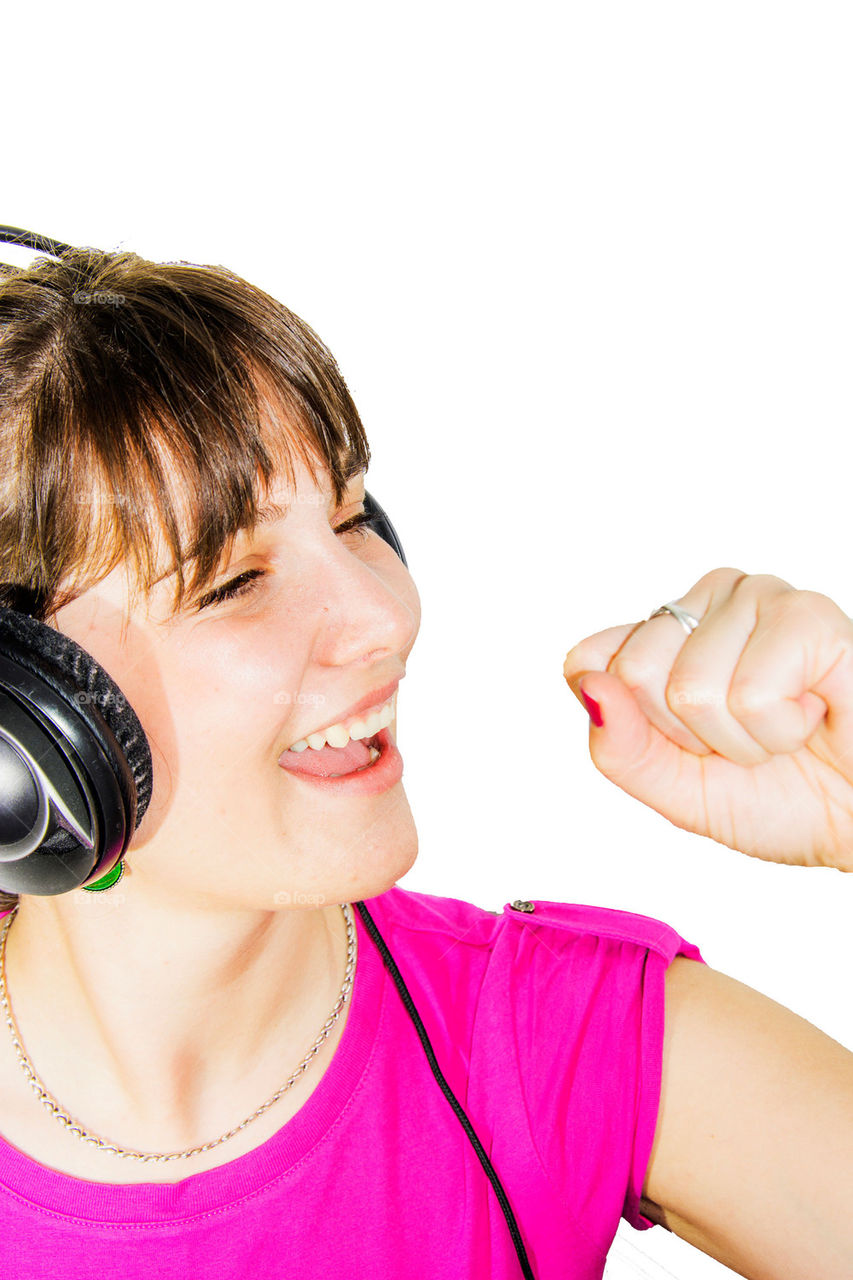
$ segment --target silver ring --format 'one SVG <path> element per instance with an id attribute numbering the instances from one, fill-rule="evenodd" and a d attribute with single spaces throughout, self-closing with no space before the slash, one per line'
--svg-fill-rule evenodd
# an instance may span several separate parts
<path id="1" fill-rule="evenodd" d="M 674 601 L 670 601 L 657 609 L 651 614 L 647 620 L 663 614 L 668 613 L 675 617 L 682 625 L 689 635 L 699 624 L 699 620 L 682 608 Z"/>

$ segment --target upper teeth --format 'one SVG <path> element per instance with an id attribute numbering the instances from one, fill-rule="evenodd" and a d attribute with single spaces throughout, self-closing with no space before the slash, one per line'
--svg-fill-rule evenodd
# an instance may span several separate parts
<path id="1" fill-rule="evenodd" d="M 391 722 L 396 714 L 396 689 L 390 700 L 378 710 L 370 713 L 366 718 L 353 720 L 349 725 L 341 722 L 330 726 L 292 744 L 289 750 L 299 752 L 309 747 L 316 750 L 321 750 L 327 745 L 338 748 L 345 747 L 350 740 L 368 738 L 372 737 Z"/>

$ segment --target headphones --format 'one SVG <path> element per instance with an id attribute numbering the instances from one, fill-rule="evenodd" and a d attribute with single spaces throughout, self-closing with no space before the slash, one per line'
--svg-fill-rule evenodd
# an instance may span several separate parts
<path id="1" fill-rule="evenodd" d="M 11 607 L 0 607 L 0 891 L 47 896 L 66 893 L 102 878 L 118 863 L 147 810 L 152 794 L 152 760 L 149 744 L 136 713 L 116 683 L 85 649 L 32 615 L 39 610 L 35 594 L 25 587 L 0 587 Z M 441 1072 L 421 1020 L 396 965 L 364 902 L 355 904 L 417 1030 L 433 1074 L 469 1138 L 494 1189 L 509 1228 L 525 1280 L 534 1280 L 518 1227 L 503 1188 L 468 1119 Z M 0 242 L 18 244 L 58 258 L 72 247 L 19 228 L 0 226 Z M 408 566 L 398 535 L 381 505 L 366 491 L 364 507 L 371 518 L 368 523 Z"/>

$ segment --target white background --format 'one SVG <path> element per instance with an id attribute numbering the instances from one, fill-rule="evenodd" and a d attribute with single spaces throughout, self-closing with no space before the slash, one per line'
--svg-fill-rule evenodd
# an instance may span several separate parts
<path id="1" fill-rule="evenodd" d="M 367 483 L 394 519 L 422 598 L 423 624 L 398 701 L 406 789 L 420 830 L 420 857 L 403 886 L 497 908 L 518 897 L 603 904 L 664 919 L 700 948 L 707 963 L 770 995 L 853 1047 L 850 983 L 853 879 L 830 870 L 772 866 L 678 829 L 607 782 L 588 759 L 586 715 L 561 678 L 564 655 L 578 640 L 608 626 L 640 620 L 718 565 L 772 575 L 828 595 L 853 615 L 850 551 L 851 297 L 851 23 L 848 5 L 821 3 L 558 3 L 304 4 L 273 9 L 247 0 L 237 6 L 152 4 L 136 11 L 92 3 L 3 20 L 4 129 L 0 219 L 74 243 L 131 250 L 156 259 L 223 263 L 275 294 L 312 324 L 334 350 L 365 421 L 374 456 Z M 607 1277 L 669 1276 L 690 1280 L 734 1274 L 660 1228 L 641 1234 L 621 1225 Z"/>

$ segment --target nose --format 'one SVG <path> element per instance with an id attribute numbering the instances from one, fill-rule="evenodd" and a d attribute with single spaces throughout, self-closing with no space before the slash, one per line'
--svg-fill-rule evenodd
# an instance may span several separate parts
<path id="1" fill-rule="evenodd" d="M 355 662 L 374 663 L 391 654 L 407 655 L 412 646 L 420 625 L 420 601 L 413 579 L 398 553 L 370 527 L 340 536 L 327 526 L 328 537 L 324 539 L 323 553 L 319 557 L 315 587 L 318 596 L 320 620 L 317 639 L 320 661 L 336 665 L 347 665 Z"/>

